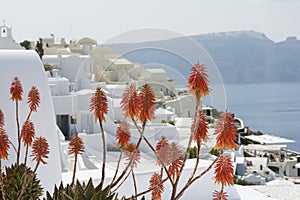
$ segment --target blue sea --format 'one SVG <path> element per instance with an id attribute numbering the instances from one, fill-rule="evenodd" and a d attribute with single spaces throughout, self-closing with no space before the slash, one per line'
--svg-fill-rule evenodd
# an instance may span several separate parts
<path id="1" fill-rule="evenodd" d="M 297 141 L 296 142 L 288 145 L 288 148 L 300 152 L 300 83 L 260 83 L 258 84 L 239 84 L 225 85 L 225 87 L 227 98 L 227 110 L 234 113 L 236 117 L 243 119 L 244 123 L 254 131 L 258 130 L 266 134 L 270 134 L 283 137 Z"/>

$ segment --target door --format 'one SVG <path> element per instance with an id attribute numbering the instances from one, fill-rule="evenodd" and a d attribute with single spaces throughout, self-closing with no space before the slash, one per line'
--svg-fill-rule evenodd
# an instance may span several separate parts
<path id="1" fill-rule="evenodd" d="M 70 139 L 70 130 L 69 115 L 57 115 L 56 118 L 56 122 L 58 126 L 64 135 L 66 139 L 66 140 Z"/>

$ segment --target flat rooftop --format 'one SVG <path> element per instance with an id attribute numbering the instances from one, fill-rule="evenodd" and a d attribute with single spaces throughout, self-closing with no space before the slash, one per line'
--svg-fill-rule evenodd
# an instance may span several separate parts
<path id="1" fill-rule="evenodd" d="M 271 135 L 265 134 L 263 135 L 255 135 L 245 136 L 245 138 L 261 144 L 284 144 L 293 143 L 296 141 L 285 138 Z"/>
<path id="2" fill-rule="evenodd" d="M 251 150 L 266 151 L 278 151 L 282 149 L 286 149 L 287 147 L 287 145 L 269 145 L 253 144 L 248 144 L 250 145 L 245 145 L 244 148 L 246 150 Z"/>

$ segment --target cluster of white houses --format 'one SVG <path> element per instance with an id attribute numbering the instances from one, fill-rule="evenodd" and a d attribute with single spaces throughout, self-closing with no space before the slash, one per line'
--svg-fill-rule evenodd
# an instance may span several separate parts
<path id="1" fill-rule="evenodd" d="M 175 82 L 169 79 L 165 70 L 161 69 L 145 69 L 141 67 L 139 63 L 132 63 L 122 56 L 114 53 L 112 49 L 99 47 L 94 39 L 90 38 L 83 38 L 71 41 L 69 45 L 63 40 L 56 42 L 53 35 L 49 38 L 42 38 L 44 52 L 43 63 L 52 66 L 52 73 L 48 72 L 48 78 L 58 125 L 61 129 L 64 135 L 68 137 L 74 133 L 76 127 L 76 131 L 81 132 L 92 133 L 97 132 L 97 125 L 95 125 L 94 120 L 89 108 L 90 100 L 92 94 L 95 88 L 99 86 L 105 90 L 109 101 L 109 109 L 108 120 L 106 124 L 106 131 L 110 131 L 115 132 L 115 122 L 123 119 L 120 103 L 124 89 L 132 84 L 138 88 L 147 82 L 154 89 L 157 103 L 161 105 L 156 112 L 156 119 L 151 123 L 157 123 L 161 124 L 161 121 L 173 121 L 175 114 L 180 117 L 190 117 L 194 103 L 191 95 L 187 94 L 179 96 L 175 86 Z M 36 45 L 32 44 L 33 48 Z"/>

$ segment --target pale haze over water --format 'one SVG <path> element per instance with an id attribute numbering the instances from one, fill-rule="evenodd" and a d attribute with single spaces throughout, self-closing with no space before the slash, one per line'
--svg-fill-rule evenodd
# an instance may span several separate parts
<path id="1" fill-rule="evenodd" d="M 246 126 L 249 126 L 253 131 L 259 130 L 266 134 L 270 134 L 295 140 L 297 142 L 287 145 L 291 149 L 300 152 L 300 83 L 261 83 L 257 84 L 239 84 L 227 85 L 225 86 L 227 95 L 227 103 L 228 111 L 235 113 L 236 117 L 243 119 Z"/>

